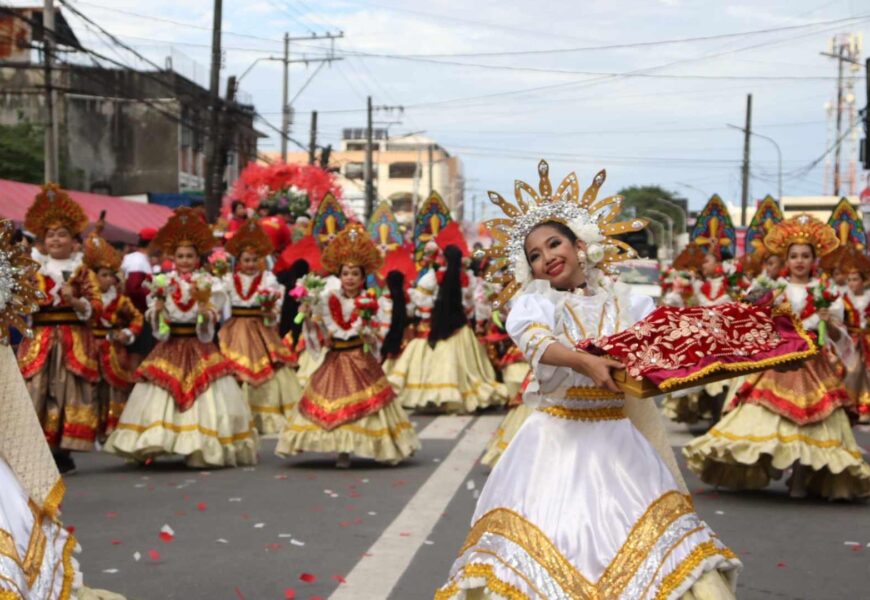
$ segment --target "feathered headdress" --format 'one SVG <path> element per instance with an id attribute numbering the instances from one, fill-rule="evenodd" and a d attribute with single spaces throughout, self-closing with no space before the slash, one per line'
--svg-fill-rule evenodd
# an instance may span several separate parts
<path id="1" fill-rule="evenodd" d="M 249 251 L 255 254 L 259 257 L 264 257 L 270 254 L 274 251 L 274 247 L 269 237 L 258 223 L 254 219 L 249 219 L 235 232 L 231 239 L 227 242 L 225 247 L 228 253 L 237 258 L 245 251 Z"/>
<path id="2" fill-rule="evenodd" d="M 409 287 L 415 281 L 417 274 L 417 269 L 410 250 L 402 247 L 399 247 L 386 254 L 383 264 L 379 272 L 383 279 L 393 270 L 403 273 L 405 280 L 405 288 Z"/>
<path id="3" fill-rule="evenodd" d="M 446 247 L 450 245 L 456 246 L 462 253 L 464 257 L 470 256 L 469 248 L 464 235 L 459 225 L 456 221 L 451 221 L 442 229 L 441 229 L 435 238 L 435 241 L 442 253 Z"/>
<path id="4" fill-rule="evenodd" d="M 177 209 L 164 226 L 159 229 L 151 245 L 160 248 L 165 254 L 173 254 L 178 247 L 185 246 L 193 246 L 199 255 L 205 255 L 214 247 L 216 241 L 209 226 L 203 219 L 200 211 L 187 207 L 182 207 Z"/>
<path id="5" fill-rule="evenodd" d="M 855 272 L 861 273 L 866 277 L 870 276 L 870 259 L 864 253 L 850 247 L 849 251 L 843 253 L 837 265 L 841 271 L 846 273 Z"/>
<path id="6" fill-rule="evenodd" d="M 86 240 L 84 246 L 84 262 L 88 268 L 95 272 L 102 268 L 107 268 L 116 273 L 120 268 L 122 261 L 121 253 L 117 250 L 103 238 L 96 234 L 90 234 Z"/>
<path id="7" fill-rule="evenodd" d="M 335 274 L 339 273 L 343 265 L 361 267 L 365 273 L 375 273 L 383 262 L 380 252 L 365 230 L 361 225 L 354 223 L 348 225 L 340 232 L 336 236 L 323 251 L 321 261 L 325 269 L 329 272 Z"/>
<path id="8" fill-rule="evenodd" d="M 288 245 L 280 255 L 274 269 L 276 273 L 290 268 L 298 260 L 304 260 L 309 264 L 309 269 L 313 272 L 318 272 L 322 270 L 321 257 L 321 252 L 319 247 L 314 239 L 312 235 L 307 235 L 295 242 Z"/>
<path id="9" fill-rule="evenodd" d="M 38 264 L 30 258 L 30 253 L 24 246 L 13 242 L 15 227 L 11 220 L 0 220 L 0 344 L 5 344 L 8 340 L 9 329 L 13 327 L 28 336 L 32 336 L 32 331 L 24 320 L 25 315 L 38 311 L 38 303 L 42 295 L 36 282 Z"/>
<path id="10" fill-rule="evenodd" d="M 839 244 L 837 237 L 833 228 L 808 214 L 803 213 L 776 224 L 764 238 L 764 245 L 772 252 L 785 256 L 788 252 L 789 247 L 794 244 L 805 244 L 813 246 L 817 259 L 835 251 Z"/>
<path id="11" fill-rule="evenodd" d="M 554 193 L 549 176 L 549 166 L 543 159 L 538 166 L 540 181 L 538 191 L 526 182 L 515 181 L 516 206 L 495 192 L 489 192 L 489 199 L 502 209 L 507 218 L 492 219 L 486 223 L 494 239 L 492 247 L 475 254 L 480 258 L 487 255 L 492 259 L 487 269 L 487 280 L 503 284 L 503 289 L 494 303 L 496 307 L 501 306 L 531 279 L 531 272 L 524 250 L 526 236 L 535 226 L 548 221 L 559 222 L 569 227 L 576 236 L 590 246 L 586 251 L 590 258 L 590 267 L 595 262 L 607 272 L 614 263 L 635 256 L 635 251 L 625 243 L 610 236 L 643 229 L 649 221 L 637 218 L 630 221 L 614 222 L 620 212 L 623 198 L 616 195 L 597 201 L 597 194 L 606 177 L 604 169 L 598 173 L 581 197 L 576 175 L 572 172 L 564 178 Z M 602 257 L 599 261 L 591 260 L 597 253 Z M 598 252 L 591 247 L 599 244 Z"/>
<path id="12" fill-rule="evenodd" d="M 694 242 L 690 242 L 687 245 L 674 260 L 672 265 L 674 269 L 681 271 L 693 271 L 700 272 L 703 261 L 706 255 L 704 251 L 699 245 Z"/>
<path id="13" fill-rule="evenodd" d="M 88 218 L 81 206 L 55 183 L 49 183 L 44 185 L 42 190 L 36 197 L 26 214 L 24 222 L 25 228 L 34 233 L 38 238 L 44 238 L 47 230 L 64 227 L 74 236 L 82 232 L 89 222 Z"/>

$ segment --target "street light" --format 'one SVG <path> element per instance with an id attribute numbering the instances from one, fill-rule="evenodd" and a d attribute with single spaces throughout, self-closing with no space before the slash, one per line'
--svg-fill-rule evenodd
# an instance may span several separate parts
<path id="1" fill-rule="evenodd" d="M 673 218 L 668 215 L 667 214 L 657 210 L 648 208 L 642 208 L 643 211 L 652 215 L 658 215 L 666 220 L 668 227 L 669 250 L 668 255 L 669 259 L 673 258 L 674 245 L 673 228 L 674 222 Z"/>
<path id="2" fill-rule="evenodd" d="M 776 141 L 769 137 L 750 130 L 750 135 L 766 140 L 773 144 L 773 145 L 776 150 L 778 158 L 778 196 L 780 207 L 782 204 L 782 179 L 783 175 L 782 162 L 782 155 L 780 147 Z M 739 130 L 745 133 L 745 128 L 740 127 L 732 124 L 726 124 L 727 127 Z"/>

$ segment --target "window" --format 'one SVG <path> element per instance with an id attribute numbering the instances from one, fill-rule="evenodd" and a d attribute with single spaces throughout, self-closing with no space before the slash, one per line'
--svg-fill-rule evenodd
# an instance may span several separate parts
<path id="1" fill-rule="evenodd" d="M 346 142 L 346 151 L 364 151 L 367 145 L 366 142 Z M 373 146 L 376 150 L 377 145 L 373 143 Z"/>
<path id="2" fill-rule="evenodd" d="M 410 193 L 397 193 L 390 196 L 390 201 L 394 212 L 413 212 L 413 195 Z"/>
<path id="3" fill-rule="evenodd" d="M 389 178 L 394 179 L 407 179 L 414 178 L 417 168 L 417 163 L 411 162 L 397 162 L 389 165 Z"/>
<path id="4" fill-rule="evenodd" d="M 357 162 L 353 162 L 345 164 L 344 172 L 345 176 L 349 179 L 354 180 L 362 180 L 364 177 L 364 164 Z"/>

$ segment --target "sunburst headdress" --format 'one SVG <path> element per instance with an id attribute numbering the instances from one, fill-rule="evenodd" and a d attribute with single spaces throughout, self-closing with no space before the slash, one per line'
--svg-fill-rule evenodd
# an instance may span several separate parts
<path id="1" fill-rule="evenodd" d="M 548 163 L 542 160 L 538 166 L 540 181 L 537 192 L 530 184 L 517 180 L 514 186 L 516 205 L 509 202 L 496 192 L 489 191 L 489 199 L 501 209 L 507 218 L 498 218 L 487 221 L 486 225 L 494 239 L 492 247 L 475 253 L 477 257 L 488 256 L 492 259 L 487 269 L 487 280 L 502 284 L 503 288 L 493 304 L 497 307 L 503 304 L 532 279 L 525 251 L 525 239 L 534 227 L 544 222 L 553 221 L 567 225 L 577 237 L 586 243 L 589 265 L 599 267 L 606 272 L 617 262 L 633 257 L 637 254 L 630 246 L 610 236 L 643 229 L 649 221 L 637 218 L 630 221 L 614 222 L 620 212 L 623 196 L 611 196 L 597 201 L 598 192 L 607 177 L 604 169 L 595 175 L 592 183 L 581 196 L 576 173 L 568 173 L 554 193 L 550 181 Z"/>
<path id="2" fill-rule="evenodd" d="M 269 255 L 275 250 L 269 237 L 258 223 L 254 220 L 248 219 L 246 223 L 239 229 L 234 234 L 231 239 L 226 243 L 226 251 L 237 258 L 245 251 L 249 251 L 255 254 L 259 257 L 264 257 Z"/>
<path id="3" fill-rule="evenodd" d="M 173 254 L 178 247 L 185 246 L 193 246 L 199 255 L 205 255 L 214 247 L 216 241 L 209 226 L 205 223 L 200 212 L 188 207 L 182 207 L 177 209 L 164 226 L 159 229 L 151 245 L 159 248 L 166 254 Z"/>
<path id="4" fill-rule="evenodd" d="M 90 234 L 86 240 L 84 246 L 84 262 L 88 268 L 95 272 L 102 268 L 110 269 L 113 272 L 117 272 L 120 268 L 122 261 L 121 253 L 103 238 L 95 234 Z"/>
<path id="5" fill-rule="evenodd" d="M 89 222 L 88 218 L 81 206 L 56 184 L 48 183 L 43 186 L 42 190 L 36 197 L 26 214 L 24 222 L 25 228 L 32 232 L 39 238 L 44 238 L 49 229 L 64 227 L 74 236 L 82 232 Z"/>
<path id="6" fill-rule="evenodd" d="M 6 344 L 9 332 L 11 326 L 28 336 L 32 336 L 32 331 L 24 320 L 25 315 L 36 312 L 42 295 L 36 282 L 38 264 L 30 258 L 30 252 L 22 245 L 14 242 L 15 227 L 11 220 L 0 220 L 0 344 Z"/>
<path id="7" fill-rule="evenodd" d="M 767 233 L 764 239 L 764 244 L 771 252 L 785 256 L 788 252 L 789 247 L 794 244 L 804 244 L 811 245 L 815 251 L 816 258 L 820 258 L 834 251 L 839 245 L 839 241 L 833 228 L 808 214 L 802 213 L 777 224 Z"/>
<path id="8" fill-rule="evenodd" d="M 342 265 L 361 267 L 366 274 L 376 272 L 382 264 L 383 260 L 380 252 L 375 244 L 370 238 L 368 233 L 360 224 L 354 223 L 348 225 L 336 235 L 334 239 L 327 245 L 322 254 L 321 263 L 328 272 L 339 275 Z"/>

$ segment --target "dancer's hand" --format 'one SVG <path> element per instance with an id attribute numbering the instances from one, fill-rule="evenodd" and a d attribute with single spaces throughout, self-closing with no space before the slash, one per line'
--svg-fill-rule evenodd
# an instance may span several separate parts
<path id="1" fill-rule="evenodd" d="M 585 353 L 577 353 L 580 358 L 580 363 L 575 370 L 592 379 L 596 386 L 618 394 L 621 391 L 612 378 L 611 369 L 624 368 L 624 365 L 618 361 L 610 358 L 596 356 Z"/>
<path id="2" fill-rule="evenodd" d="M 161 298 L 157 298 L 154 303 L 154 308 L 157 314 L 164 312 L 165 308 L 165 301 Z"/>

